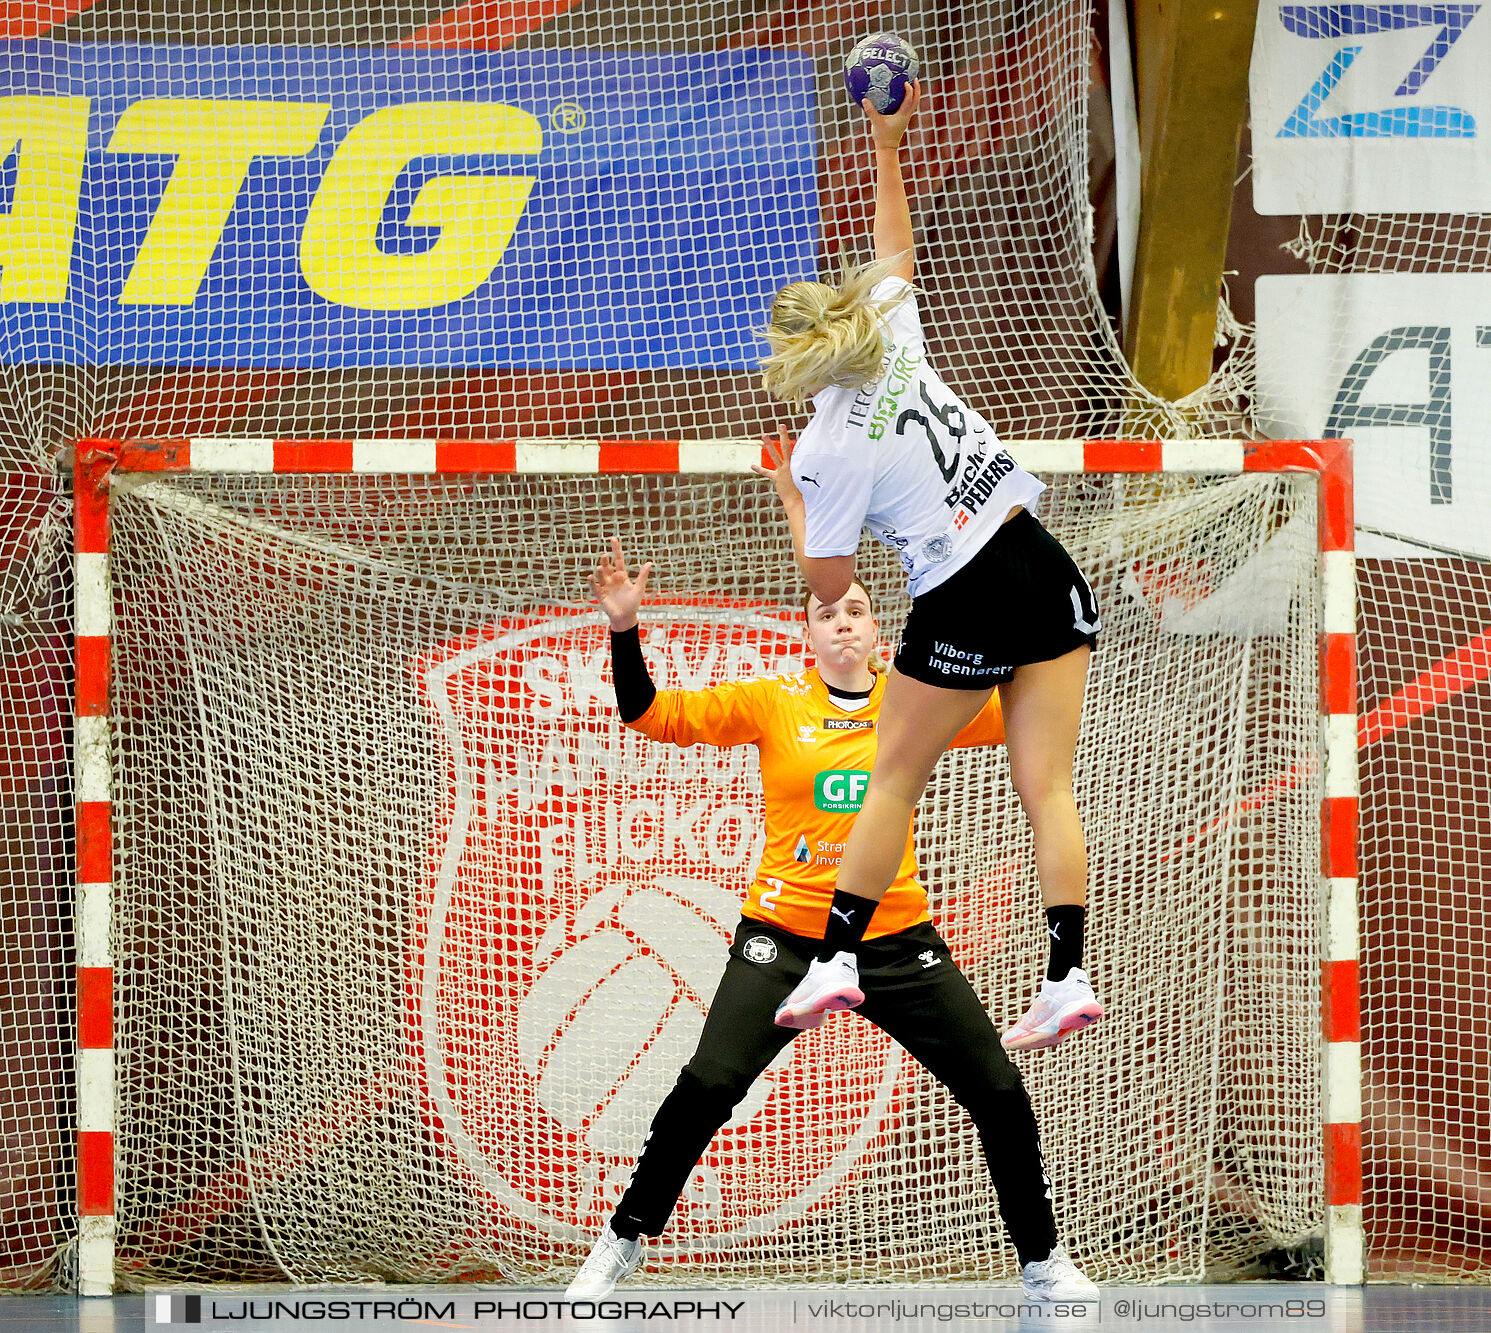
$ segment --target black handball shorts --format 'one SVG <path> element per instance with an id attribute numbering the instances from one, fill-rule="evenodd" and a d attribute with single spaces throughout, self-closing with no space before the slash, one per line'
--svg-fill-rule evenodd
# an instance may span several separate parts
<path id="1" fill-rule="evenodd" d="M 894 661 L 895 671 L 929 684 L 954 689 L 985 689 L 1011 680 L 1017 667 L 1058 658 L 1083 645 L 1095 646 L 1100 620 L 1093 590 L 1064 548 L 1028 511 L 1023 510 L 1003 524 L 971 560 L 942 583 L 914 599 Z"/>

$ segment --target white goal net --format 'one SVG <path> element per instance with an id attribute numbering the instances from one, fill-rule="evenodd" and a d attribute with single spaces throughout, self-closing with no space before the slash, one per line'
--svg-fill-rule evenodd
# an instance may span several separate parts
<path id="1" fill-rule="evenodd" d="M 644 643 L 658 685 L 686 689 L 800 663 L 799 589 L 771 488 L 748 476 L 240 477 L 116 477 L 113 499 L 119 1282 L 567 1280 L 616 1203 L 654 1111 L 689 1055 L 720 970 L 760 835 L 760 782 L 751 752 L 662 748 L 623 730 L 612 706 L 603 619 L 584 600 L 582 577 L 611 532 L 659 567 Z M 1078 782 L 1094 865 L 1089 962 L 1112 1018 L 1081 1040 L 1021 1062 L 1041 1120 L 1066 1242 L 1098 1280 L 1145 1281 L 1237 1272 L 1320 1227 L 1319 808 L 1315 493 L 1311 477 L 1233 475 L 1059 478 L 1045 517 L 1093 579 L 1105 622 L 1087 709 Z M 647 1268 L 648 1281 L 692 1284 L 999 1282 L 1014 1273 L 973 1126 L 948 1095 L 870 1024 L 847 1014 L 794 1041 L 706 1152 Z M 948 756 L 918 816 L 923 869 L 937 922 L 998 1023 L 1018 1015 L 1045 959 L 1029 840 L 998 748 Z M 902 578 L 878 547 L 861 552 L 891 640 L 906 610 Z"/>
<path id="2" fill-rule="evenodd" d="M 917 46 L 930 87 L 905 156 L 930 357 L 1006 439 L 1211 439 L 1330 432 L 1290 425 L 1259 400 L 1252 334 L 1221 311 L 1217 374 L 1182 404 L 1158 402 L 1132 380 L 1094 283 L 1088 157 L 1093 7 L 1078 0 L 606 5 L 602 0 L 19 1 L 0 57 L 0 1289 L 67 1288 L 82 1235 L 117 1208 L 121 1280 L 564 1273 L 626 1170 L 623 1148 L 655 1090 L 639 1068 L 604 1064 L 682 1042 L 709 967 L 662 950 L 623 959 L 637 1030 L 586 1037 L 591 1013 L 532 1008 L 504 1063 L 474 1023 L 542 975 L 580 976 L 620 937 L 650 940 L 665 921 L 716 939 L 750 780 L 740 756 L 672 756 L 668 764 L 608 728 L 576 575 L 610 516 L 666 566 L 674 604 L 651 627 L 659 674 L 673 682 L 770 667 L 796 594 L 776 519 L 740 481 L 155 481 L 120 485 L 118 975 L 78 952 L 68 453 L 81 439 L 735 440 L 771 426 L 752 336 L 778 283 L 864 252 L 870 166 L 861 116 L 840 91 L 843 54 L 870 31 L 891 29 Z M 1212 594 L 1306 503 L 1282 480 L 1079 482 L 1052 522 L 1100 578 L 1108 622 L 1083 760 L 1096 826 L 1093 960 L 1115 1010 L 1107 1031 L 1031 1073 L 1075 1250 L 1103 1278 L 1235 1270 L 1320 1223 L 1312 740 L 1304 602 Z M 1468 959 L 1485 952 L 1491 583 L 1484 539 L 1447 542 L 1444 557 L 1360 561 L 1362 1058 L 1367 1273 L 1484 1282 L 1491 1273 L 1491 1041 Z M 890 1060 L 860 1023 L 800 1044 L 853 1083 L 791 1092 L 830 1128 L 759 1152 L 750 1119 L 732 1127 L 691 1186 L 660 1272 L 802 1275 L 892 1255 L 885 1280 L 987 1275 L 1005 1264 L 967 1127 L 920 1077 Z M 948 933 L 999 1018 L 1034 982 L 1037 913 L 998 753 L 951 759 L 922 823 L 925 866 Z M 1311 220 L 1295 249 L 1313 273 L 1434 273 L 1450 281 L 1491 269 L 1486 217 Z M 92 1139 L 95 1185 L 118 1165 L 118 1199 L 81 1198 L 78 963 L 118 1020 L 119 1151 Z M 453 873 L 457 750 L 479 727 L 475 796 L 508 802 L 512 819 L 473 815 Z M 557 932 L 489 956 L 471 895 Z M 651 825 L 584 825 L 580 812 L 652 802 L 659 856 L 705 861 L 644 870 Z M 600 1052 L 578 1092 L 546 1052 Z M 1473 448 L 1457 458 L 1462 496 L 1484 471 Z"/>

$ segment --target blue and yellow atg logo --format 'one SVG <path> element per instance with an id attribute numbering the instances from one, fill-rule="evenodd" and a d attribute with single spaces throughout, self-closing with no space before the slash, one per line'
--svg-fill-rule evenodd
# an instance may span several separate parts
<path id="1" fill-rule="evenodd" d="M 0 176 L 0 357 L 6 360 L 239 365 L 746 366 L 759 354 L 751 329 L 776 285 L 812 270 L 817 227 L 810 65 L 788 53 L 407 52 L 10 43 L 0 58 L 0 131 L 8 156 Z M 732 94 L 744 83 L 775 89 L 767 115 Z"/>
<path id="2" fill-rule="evenodd" d="M 300 277 L 310 291 L 337 305 L 363 310 L 396 311 L 435 308 L 469 296 L 490 277 L 512 238 L 536 180 L 533 175 L 469 174 L 461 169 L 433 177 L 406 200 L 401 226 L 437 229 L 433 243 L 413 254 L 383 248 L 378 239 L 393 192 L 417 159 L 537 157 L 544 141 L 536 118 L 519 108 L 485 103 L 440 101 L 387 106 L 370 112 L 337 142 L 311 194 L 294 251 Z M 293 188 L 310 173 L 283 167 L 306 161 L 319 145 L 333 109 L 330 103 L 151 97 L 131 103 L 117 119 L 101 148 L 107 159 L 171 160 L 171 170 L 158 193 L 150 187 L 154 170 L 131 170 L 135 161 L 103 174 L 143 185 L 129 197 L 154 202 L 114 300 L 124 306 L 191 306 L 197 301 L 251 172 L 276 177 Z M 90 97 L 19 96 L 0 101 L 4 137 L 21 149 L 8 224 L 0 301 L 46 303 L 67 301 L 93 107 Z M 284 210 L 301 191 L 291 188 L 271 202 Z M 139 219 L 121 216 L 120 226 L 133 226 Z M 259 220 L 267 232 L 275 223 L 266 215 Z"/>

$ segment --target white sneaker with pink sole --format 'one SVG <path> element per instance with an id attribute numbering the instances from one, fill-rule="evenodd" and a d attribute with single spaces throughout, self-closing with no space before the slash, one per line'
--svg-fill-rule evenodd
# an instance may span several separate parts
<path id="1" fill-rule="evenodd" d="M 1088 975 L 1081 968 L 1072 968 L 1062 981 L 1043 980 L 1039 993 L 1023 1016 L 1001 1036 L 1001 1044 L 1008 1051 L 1026 1051 L 1054 1047 L 1072 1033 L 1080 1031 L 1103 1018 L 1105 1010 L 1096 998 Z"/>

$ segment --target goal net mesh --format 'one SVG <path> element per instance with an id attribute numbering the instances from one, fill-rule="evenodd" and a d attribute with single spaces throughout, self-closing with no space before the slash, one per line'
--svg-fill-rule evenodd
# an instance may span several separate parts
<path id="1" fill-rule="evenodd" d="M 917 44 L 932 93 L 907 157 L 931 356 L 947 380 L 1010 438 L 1258 436 L 1253 336 L 1222 311 L 1218 373 L 1184 403 L 1160 403 L 1133 382 L 1093 286 L 1086 193 L 1091 7 L 1068 0 L 920 5 L 913 14 L 870 4 L 509 4 L 335 3 L 136 5 L 26 0 L 12 7 L 5 65 L 4 263 L 0 263 L 0 637 L 5 863 L 0 965 L 13 1002 L 0 1016 L 0 1289 L 65 1285 L 77 1222 L 69 544 L 70 504 L 58 459 L 80 437 L 710 439 L 747 435 L 779 412 L 757 391 L 748 338 L 775 280 L 826 267 L 842 248 L 863 255 L 869 224 L 864 130 L 840 90 L 838 61 L 868 31 L 891 28 Z M 254 283 L 271 233 L 291 288 L 309 202 L 357 117 L 344 107 L 316 150 L 257 158 L 185 305 L 119 301 L 173 170 L 174 152 L 108 150 L 126 110 L 144 100 L 257 100 L 287 86 L 267 61 L 295 62 L 302 103 L 342 97 L 355 51 L 374 81 L 402 59 L 417 103 L 487 98 L 458 68 L 461 50 L 569 71 L 524 87 L 547 146 L 571 143 L 563 101 L 643 127 L 550 191 L 603 238 L 588 249 L 569 234 L 503 257 L 504 311 L 559 277 L 580 295 L 565 324 L 534 319 L 535 347 L 501 358 L 493 326 L 473 323 L 469 364 L 433 364 L 456 340 L 442 314 L 415 311 L 403 320 L 407 364 L 357 364 L 330 340 L 337 302 L 311 309 L 296 354 L 279 337 L 294 322 Z M 1488 542 L 1483 528 L 1461 557 L 1360 561 L 1362 689 L 1368 710 L 1410 691 L 1413 717 L 1364 749 L 1361 823 L 1365 1194 L 1369 1275 L 1486 1280 L 1491 1273 L 1491 1042 L 1463 961 L 1484 951 L 1491 819 L 1486 800 Z M 138 1144 L 124 1136 L 158 1193 L 124 1182 L 135 1267 L 152 1234 L 180 1273 L 211 1238 L 226 1235 L 246 1274 L 278 1272 L 265 1240 L 245 1241 L 244 1143 L 180 1162 L 169 1143 Z M 1296 251 L 1312 272 L 1485 273 L 1489 267 L 1486 218 L 1350 218 L 1311 219 Z M 292 1162 L 365 1151 L 375 1121 L 421 1103 L 361 1074 L 305 1097 L 308 1128 L 281 1107 L 286 1136 L 247 1144 L 287 1158 L 257 1174 L 289 1191 Z M 616 338 L 657 329 L 657 314 L 678 308 L 733 312 L 731 353 L 709 364 L 568 354 L 605 324 Z M 179 965 L 175 991 L 140 964 L 117 979 L 121 1017 L 160 1003 L 154 1024 L 179 1022 L 178 996 L 221 1002 L 223 960 Z M 202 1124 L 235 1125 L 206 1051 L 239 1039 L 198 1015 L 197 1048 L 157 1041 L 153 1058 L 202 1078 L 201 1121 L 171 1121 L 185 1144 Z M 646 104 L 647 77 L 598 79 L 581 58 L 601 51 L 663 53 L 700 60 L 689 96 Z M 728 76 L 773 66 L 790 52 L 797 120 L 761 150 L 759 105 Z M 780 528 L 766 527 L 693 596 L 756 603 L 740 572 L 781 546 Z M 1216 1174 L 1209 1228 L 1268 1211 L 1235 1182 L 1250 1173 L 1234 1161 Z M 432 238 L 408 222 L 413 178 L 400 181 L 377 245 L 415 257 Z M 385 550 L 394 538 L 348 535 L 344 491 L 328 487 L 316 531 L 337 548 Z M 770 228 L 761 186 L 796 171 L 799 231 Z M 697 560 L 721 513 L 694 495 L 674 514 Z M 1115 1152 L 1143 1156 L 1148 1112 L 1109 1106 Z M 509 553 L 542 554 L 550 508 L 537 500 L 510 536 Z M 642 266 L 623 247 L 670 210 L 688 218 Z M 74 163 L 58 112 L 43 99 L 88 100 L 86 144 Z M 184 884 L 201 886 L 216 843 L 192 844 L 177 824 Z M 1271 903 L 1258 891 L 1228 947 L 1270 932 Z M 1227 836 L 1256 839 L 1285 806 L 1270 800 Z M 604 299 L 580 280 L 609 255 L 621 272 Z M 1145 1156 L 1154 1190 L 1198 1161 Z M 1180 1094 L 1190 1048 L 1173 1061 L 1175 1116 L 1200 1114 Z M 1109 894 L 1148 914 L 1198 905 L 1138 896 Z M 741 147 L 755 144 L 756 196 L 744 207 Z M 754 267 L 718 238 L 764 236 Z M 673 276 L 672 305 L 644 286 L 642 271 Z M 1086 1159 L 1073 1147 L 1058 1172 L 1074 1192 Z M 419 652 L 473 632 L 464 612 Z M 1112 1223 L 1148 1237 L 1155 1218 L 1132 1210 Z M 1268 1085 L 1272 1059 L 1220 1089 Z M 927 858 L 946 856 L 935 817 L 923 826 Z M 371 589 L 398 578 L 376 563 L 356 566 Z M 369 347 L 387 347 L 376 315 L 363 310 Z M 1138 797 L 1120 805 L 1129 825 L 1151 819 Z M 1311 985 L 1316 962 L 1300 944 L 1298 985 Z M 477 1178 L 432 1147 L 432 1169 Z M 410 950 L 402 918 L 372 919 Z M 185 628 L 160 651 L 177 662 L 188 645 Z M 330 246 L 322 285 L 339 283 L 337 249 Z M 1425 704 L 1449 662 L 1449 697 Z M 224 346 L 224 328 L 243 330 L 250 348 Z M 1283 1157 L 1289 1137 L 1249 1139 Z M 1048 1135 L 1080 1118 L 1050 1111 Z M 324 778 L 344 792 L 357 766 Z M 1157 1015 L 1153 1041 L 1179 1040 Z M 233 320 L 212 303 L 242 297 Z M 150 1074 L 124 1069 L 126 1090 Z"/>
<path id="2" fill-rule="evenodd" d="M 658 686 L 685 689 L 802 664 L 800 593 L 773 492 L 753 477 L 225 478 L 133 476 L 114 483 L 120 1272 L 124 1281 L 568 1279 L 614 1208 L 655 1110 L 693 1049 L 759 847 L 762 796 L 751 751 L 657 746 L 619 726 L 610 689 L 605 629 L 581 582 L 609 532 L 658 566 L 644 643 Z M 1062 478 L 1046 517 L 1092 578 L 1103 614 L 1077 775 L 1094 868 L 1092 958 L 1115 1021 L 1022 1066 L 1040 1116 L 1065 1239 L 1097 1279 L 1134 1281 L 1235 1272 L 1320 1225 L 1315 488 L 1311 479 L 1249 474 L 1230 478 Z M 858 1015 L 799 1036 L 736 1111 L 694 1172 L 647 1274 L 668 1283 L 921 1283 L 1008 1278 L 1014 1270 L 972 1123 L 941 1087 Z M 1020 1013 L 1044 963 L 1044 934 L 1029 840 L 999 747 L 948 755 L 918 815 L 922 867 L 940 929 L 999 1024 Z M 899 568 L 868 544 L 860 554 L 891 642 L 907 609 Z"/>
<path id="3" fill-rule="evenodd" d="M 1491 1282 L 1491 1024 L 1476 1003 L 1465 961 L 1491 948 L 1491 806 L 1484 778 L 1491 721 L 1491 531 L 1485 499 L 1491 489 L 1481 418 L 1473 406 L 1475 351 L 1457 351 L 1459 412 L 1448 395 L 1425 403 L 1419 420 L 1406 429 L 1387 414 L 1356 429 L 1361 746 L 1360 921 L 1362 962 L 1364 1220 L 1369 1276 L 1382 1280 Z M 1382 281 L 1393 275 L 1436 275 L 1425 280 L 1479 290 L 1491 268 L 1491 215 L 1341 215 L 1303 218 L 1298 237 L 1286 247 L 1314 276 Z M 1360 354 L 1365 335 L 1342 300 L 1326 337 L 1327 353 L 1343 366 Z M 1444 503 L 1428 523 L 1406 520 L 1399 498 L 1421 506 L 1433 480 L 1442 483 Z M 1437 314 L 1416 312 L 1392 332 L 1451 335 Z M 1447 351 L 1441 361 L 1408 352 L 1414 384 L 1450 370 Z M 1260 394 L 1260 412 L 1268 429 L 1297 410 Z"/>

